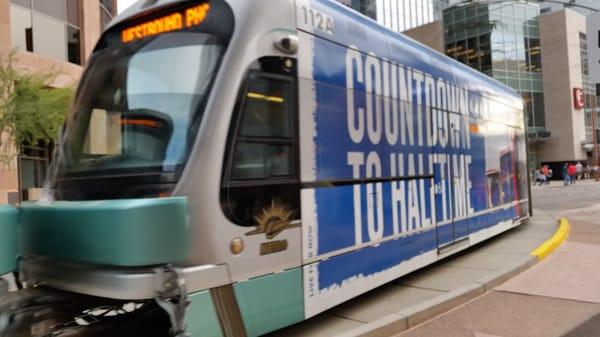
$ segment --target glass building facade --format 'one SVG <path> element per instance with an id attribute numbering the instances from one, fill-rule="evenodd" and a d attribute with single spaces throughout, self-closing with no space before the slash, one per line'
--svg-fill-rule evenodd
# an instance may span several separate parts
<path id="1" fill-rule="evenodd" d="M 116 5 L 114 0 L 99 0 L 100 4 L 100 19 L 101 29 L 104 29 L 108 24 L 113 17 L 113 13 L 116 13 Z"/>
<path id="2" fill-rule="evenodd" d="M 418 27 L 441 19 L 442 10 L 448 5 L 448 0 L 377 0 L 377 21 L 389 29 L 399 32 Z"/>
<path id="3" fill-rule="evenodd" d="M 525 102 L 528 121 L 529 138 L 540 139 L 550 137 L 545 128 L 545 115 L 541 60 L 541 52 L 539 32 L 539 23 L 540 7 L 536 4 L 517 2 L 489 3 L 471 3 L 453 6 L 445 10 L 443 14 L 444 33 L 447 55 L 493 77 L 520 92 Z"/>
<path id="4" fill-rule="evenodd" d="M 448 6 L 448 0 L 337 0 L 340 2 L 372 18 L 389 29 L 399 32 L 418 27 L 441 19 L 443 9 Z"/>

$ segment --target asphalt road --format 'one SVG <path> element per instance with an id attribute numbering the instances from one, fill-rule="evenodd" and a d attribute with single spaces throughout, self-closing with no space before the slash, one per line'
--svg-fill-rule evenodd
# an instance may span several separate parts
<path id="1" fill-rule="evenodd" d="M 577 181 L 574 185 L 564 186 L 562 182 L 556 181 L 552 181 L 549 186 L 536 186 L 532 188 L 533 204 L 533 208 L 548 212 L 556 217 L 560 216 L 563 212 L 575 210 L 599 203 L 600 201 L 600 183 L 596 183 L 592 180 Z"/>

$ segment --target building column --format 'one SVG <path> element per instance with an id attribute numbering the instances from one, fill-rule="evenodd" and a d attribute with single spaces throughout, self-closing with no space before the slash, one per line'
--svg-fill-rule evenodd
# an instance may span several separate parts
<path id="1" fill-rule="evenodd" d="M 11 40 L 11 34 L 10 11 L 10 0 L 0 0 L 0 54 L 3 54 L 5 51 L 10 50 L 12 45 Z"/>
<path id="2" fill-rule="evenodd" d="M 82 46 L 83 53 L 82 64 L 86 64 L 88 59 L 91 55 L 94 48 L 101 34 L 100 21 L 100 10 L 99 1 L 93 0 L 80 0 L 82 15 L 82 40 L 83 48 Z M 9 1 L 7 0 L 0 0 L 1 1 Z"/>
<path id="3" fill-rule="evenodd" d="M 3 160 L 0 163 L 0 204 L 4 204 L 8 202 L 8 193 L 18 190 L 17 182 L 16 161 L 12 160 L 8 163 Z M 10 0 L 0 0 L 0 58 L 3 59 L 7 56 L 12 47 L 11 36 L 10 11 Z M 7 155 L 13 151 L 11 142 L 8 138 L 8 135 L 0 130 L 0 156 L 4 156 Z"/>

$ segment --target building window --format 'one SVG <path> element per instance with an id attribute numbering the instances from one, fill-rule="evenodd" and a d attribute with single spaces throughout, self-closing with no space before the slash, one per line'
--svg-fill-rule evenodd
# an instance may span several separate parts
<path id="1" fill-rule="evenodd" d="M 41 194 L 48 167 L 50 150 L 52 147 L 51 145 L 41 146 L 36 146 L 22 145 L 22 154 L 18 156 L 19 164 L 20 186 L 21 199 L 25 201 L 30 200 L 38 200 Z"/>
<path id="2" fill-rule="evenodd" d="M 584 75 L 589 75 L 588 60 L 587 38 L 587 34 L 579 32 L 580 47 L 581 67 L 583 76 Z"/>
<path id="3" fill-rule="evenodd" d="M 100 0 L 100 3 L 106 10 L 111 16 L 115 13 L 114 8 L 114 1 L 112 0 Z"/>
<path id="4" fill-rule="evenodd" d="M 113 17 L 115 12 L 114 9 L 114 4 L 113 0 L 101 0 L 99 1 L 100 5 L 100 24 L 101 30 L 104 30 Z"/>
<path id="5" fill-rule="evenodd" d="M 79 0 L 11 0 L 12 4 L 10 8 L 12 46 L 17 49 L 27 51 L 81 65 L 80 21 L 80 13 Z"/>
<path id="6" fill-rule="evenodd" d="M 12 47 L 20 50 L 33 51 L 32 28 L 32 14 L 30 10 L 17 6 L 10 6 L 11 26 L 11 31 Z"/>
<path id="7" fill-rule="evenodd" d="M 19 5 L 26 8 L 31 8 L 31 0 L 11 0 L 11 3 Z"/>
<path id="8" fill-rule="evenodd" d="M 33 14 L 33 52 L 46 56 L 55 58 L 61 60 L 67 60 L 66 26 L 64 22 L 34 11 Z"/>
<path id="9" fill-rule="evenodd" d="M 528 127 L 533 128 L 545 128 L 545 116 L 544 97 L 543 93 L 533 92 L 521 92 L 522 96 L 524 100 L 525 104 L 526 113 L 528 117 Z"/>
<path id="10" fill-rule="evenodd" d="M 492 68 L 492 57 L 490 39 L 490 33 L 479 36 L 479 49 L 481 64 L 481 71 L 486 73 L 491 72 Z"/>
<path id="11" fill-rule="evenodd" d="M 524 37 L 525 49 L 525 59 L 526 63 L 522 71 L 528 72 L 532 72 L 541 73 L 541 53 L 540 40 L 537 38 Z"/>
<path id="12" fill-rule="evenodd" d="M 81 64 L 81 51 L 80 34 L 80 30 L 72 26 L 68 26 L 67 29 L 68 56 L 68 61 L 77 64 Z"/>

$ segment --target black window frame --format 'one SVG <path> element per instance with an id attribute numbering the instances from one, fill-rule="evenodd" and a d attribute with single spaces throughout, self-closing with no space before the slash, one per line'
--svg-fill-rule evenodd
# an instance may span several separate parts
<path id="1" fill-rule="evenodd" d="M 301 188 L 300 171 L 299 111 L 298 98 L 298 81 L 296 75 L 283 75 L 261 70 L 249 70 L 244 80 L 237 98 L 228 135 L 222 173 L 220 196 L 222 210 L 227 218 L 236 225 L 247 227 L 255 225 L 251 223 L 243 223 L 231 207 L 231 199 L 230 192 L 232 188 L 247 188 L 252 187 L 256 188 L 282 186 L 282 188 L 294 188 L 298 196 L 298 211 L 293 220 L 300 219 L 300 192 Z M 291 136 L 288 140 L 283 137 L 266 137 L 240 136 L 244 113 L 252 81 L 258 78 L 288 82 L 290 86 L 289 106 L 290 112 Z M 252 139 L 250 143 L 277 145 L 290 145 L 292 152 L 292 164 L 293 174 L 289 176 L 281 176 L 265 178 L 233 179 L 233 163 L 240 143 L 249 143 L 247 139 Z"/>

